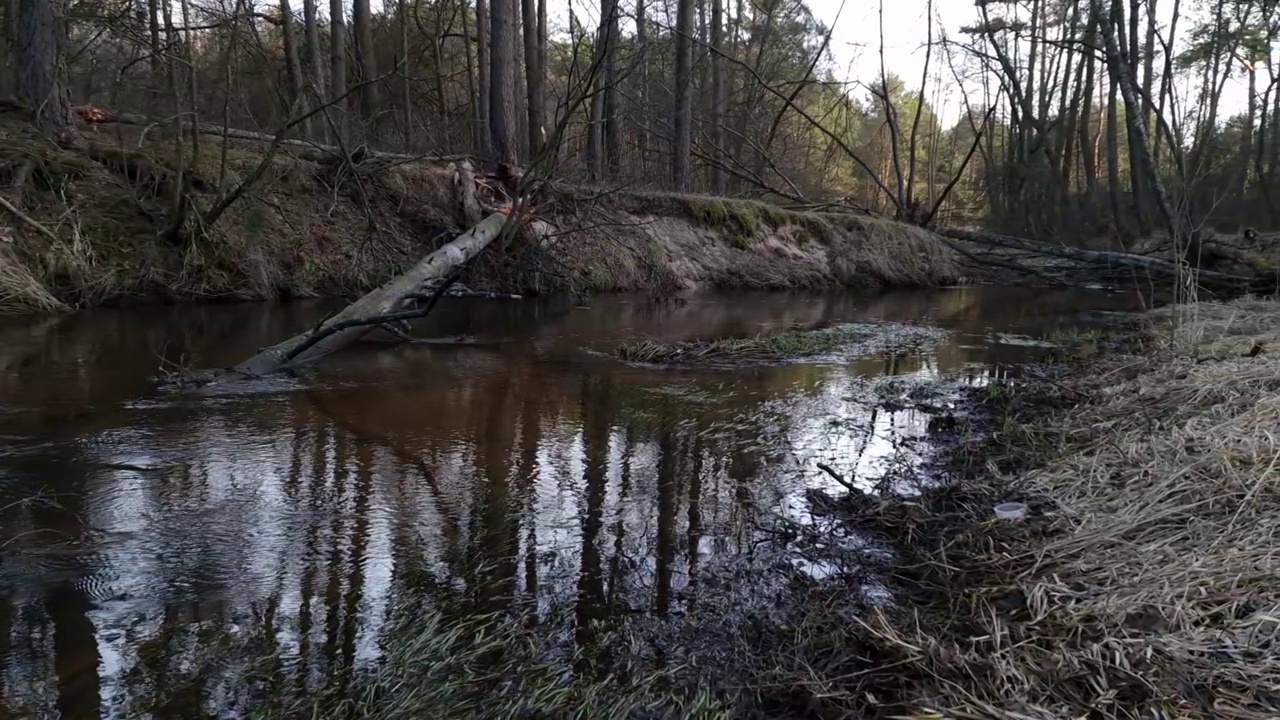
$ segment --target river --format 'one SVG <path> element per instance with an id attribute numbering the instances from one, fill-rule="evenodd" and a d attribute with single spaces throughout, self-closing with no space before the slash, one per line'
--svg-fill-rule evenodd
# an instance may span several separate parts
<path id="1" fill-rule="evenodd" d="M 822 461 L 869 490 L 926 466 L 935 431 L 957 411 L 950 386 L 985 385 L 1047 352 L 1036 338 L 1086 337 L 1112 311 L 1137 309 L 1135 297 L 1098 292 L 975 287 L 871 294 L 702 296 L 680 305 L 622 296 L 585 301 L 446 301 L 418 330 L 432 336 L 468 335 L 474 345 L 357 347 L 303 378 L 241 394 L 186 398 L 158 390 L 156 372 L 173 366 L 223 367 L 316 322 L 336 306 L 330 302 L 144 307 L 0 321 L 0 717 L 241 717 L 255 701 L 244 668 L 265 653 L 277 659 L 272 672 L 304 693 L 376 666 L 385 648 L 381 631 L 396 604 L 430 604 L 453 592 L 489 607 L 524 607 L 554 645 L 581 639 L 574 631 L 592 619 L 693 617 L 700 602 L 727 616 L 763 592 L 753 566 L 784 561 L 818 579 L 845 575 L 849 569 L 807 559 L 770 535 L 778 520 L 809 523 L 807 489 L 843 490 L 815 465 Z M 662 368 L 620 363 L 609 352 L 622 340 L 712 338 L 856 321 L 901 321 L 935 325 L 953 332 L 932 351 L 721 370 Z M 856 589 L 874 601 L 893 602 L 892 591 L 863 576 Z M 875 540 L 848 538 L 865 557 L 876 556 Z"/>

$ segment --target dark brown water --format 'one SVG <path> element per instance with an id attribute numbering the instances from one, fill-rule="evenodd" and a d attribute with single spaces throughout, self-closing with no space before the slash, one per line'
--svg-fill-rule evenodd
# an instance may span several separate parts
<path id="1" fill-rule="evenodd" d="M 78 718 L 153 714 L 158 717 L 239 716 L 246 710 L 245 664 L 264 650 L 283 660 L 271 671 L 303 690 L 378 662 L 388 607 L 466 591 L 495 607 L 524 604 L 553 634 L 611 614 L 678 618 L 702 597 L 751 599 L 752 583 L 733 583 L 774 544 L 766 531 L 778 517 L 808 523 L 806 488 L 841 489 L 814 466 L 824 461 L 863 485 L 919 465 L 930 448 L 929 422 L 954 400 L 936 381 L 983 384 L 1045 349 L 997 333 L 1044 337 L 1096 323 L 1099 311 L 1135 309 L 1130 298 L 1096 293 L 971 288 L 864 296 L 734 295 L 663 307 L 628 298 L 596 299 L 586 306 L 549 302 L 445 302 L 424 332 L 475 336 L 476 346 L 363 348 L 335 358 L 313 378 L 266 392 L 198 399 L 160 394 L 153 379 L 163 360 L 201 367 L 227 366 L 271 342 L 317 322 L 332 304 L 230 305 L 90 312 L 66 318 L 0 319 L 0 688 L 0 715 Z M 934 352 L 704 372 L 627 366 L 607 354 L 621 340 L 645 336 L 669 340 L 752 335 L 770 328 L 866 320 L 918 321 L 955 331 Z M 846 570 L 782 555 L 817 578 Z M 887 589 L 863 581 L 867 596 L 893 601 Z"/>

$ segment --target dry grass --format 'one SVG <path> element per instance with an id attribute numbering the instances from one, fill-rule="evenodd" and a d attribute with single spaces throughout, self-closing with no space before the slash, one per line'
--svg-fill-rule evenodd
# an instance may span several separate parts
<path id="1" fill-rule="evenodd" d="M 892 657 L 912 686 L 904 695 L 915 714 L 938 708 L 955 717 L 1050 718 L 1072 717 L 1135 718 L 1207 717 L 1248 719 L 1280 717 L 1280 441 L 1280 356 L 1266 351 L 1247 358 L 1255 343 L 1280 344 L 1280 303 L 1247 301 L 1185 307 L 1176 337 L 1160 326 L 1152 354 L 1115 358 L 1016 390 L 1012 412 L 995 440 L 988 470 L 934 502 L 931 518 L 911 509 L 886 510 L 881 520 L 916 542 L 919 563 L 907 570 L 914 582 L 942 589 L 912 615 L 872 616 L 853 634 Z M 1021 524 L 999 524 L 991 518 L 990 503 L 1008 498 L 1028 501 L 1034 517 Z M 1025 469 L 992 477 L 992 469 Z"/>
<path id="2" fill-rule="evenodd" d="M 68 309 L 67 305 L 56 298 L 33 276 L 26 266 L 15 260 L 5 248 L 0 247 L 0 314 L 19 312 L 40 312 L 44 313 L 61 312 Z"/>

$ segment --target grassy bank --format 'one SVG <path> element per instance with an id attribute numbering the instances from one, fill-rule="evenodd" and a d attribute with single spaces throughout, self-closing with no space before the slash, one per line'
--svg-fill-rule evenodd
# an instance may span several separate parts
<path id="1" fill-rule="evenodd" d="M 196 221 L 223 193 L 257 172 L 264 153 L 262 144 L 203 135 L 197 157 L 187 148 L 180 158 L 158 127 L 143 136 L 136 127 L 114 126 L 82 133 L 86 147 L 68 150 L 49 143 L 17 112 L 0 109 L 0 179 L 17 209 L 49 232 L 43 232 L 8 210 L 0 210 L 0 311 L 44 311 L 122 301 L 335 296 L 358 294 L 388 279 L 466 228 L 452 164 L 430 160 L 395 162 L 374 157 L 305 159 L 281 151 L 250 190 L 209 228 Z M 470 283 L 524 294 L 629 291 L 667 292 L 698 287 L 774 289 L 938 285 L 959 279 L 952 253 L 932 234 L 919 228 L 873 218 L 794 212 L 756 201 L 644 192 L 601 192 L 549 187 L 539 201 L 538 218 L 548 224 L 539 240 L 518 237 L 492 248 L 471 270 Z M 185 197 L 186 219 L 178 232 L 170 232 L 175 196 Z"/>
<path id="2" fill-rule="evenodd" d="M 816 614 L 825 646 L 861 645 L 893 669 L 869 670 L 849 691 L 894 689 L 898 711 L 923 716 L 936 709 L 952 717 L 1056 718 L 1067 717 L 1185 717 L 1256 718 L 1280 716 L 1280 555 L 1274 538 L 1280 525 L 1280 444 L 1280 357 L 1264 349 L 1280 341 L 1280 303 L 1242 301 L 1180 308 L 1156 314 L 1141 352 L 1099 360 L 989 395 L 1003 418 L 992 438 L 972 447 L 965 480 L 912 506 L 896 504 L 860 511 L 861 519 L 900 533 L 908 560 L 899 578 L 916 600 L 911 606 L 872 615 L 853 624 Z M 1021 524 L 994 520 L 991 505 L 1006 498 L 1026 501 L 1032 514 Z"/>

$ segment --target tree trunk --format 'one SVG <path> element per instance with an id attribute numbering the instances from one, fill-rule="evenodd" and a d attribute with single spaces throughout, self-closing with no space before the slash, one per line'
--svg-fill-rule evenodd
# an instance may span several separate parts
<path id="1" fill-rule="evenodd" d="M 312 336 L 344 323 L 378 317 L 397 311 L 413 300 L 412 296 L 431 292 L 454 270 L 474 257 L 499 235 L 508 218 L 501 213 L 492 213 L 466 233 L 432 253 L 405 273 L 367 294 L 327 320 L 314 330 L 297 335 L 285 341 L 267 348 L 232 369 L 238 375 L 253 377 L 274 373 L 289 367 L 314 363 L 358 340 L 377 326 L 373 324 L 357 325 L 337 330 L 304 350 L 297 352 Z"/>
<path id="2" fill-rule="evenodd" d="M 1147 0 L 1146 7 L 1148 18 L 1142 62 L 1143 71 L 1142 82 L 1143 91 L 1142 106 L 1142 114 L 1144 127 L 1150 136 L 1150 123 L 1153 98 L 1152 94 L 1156 29 L 1157 25 L 1156 14 L 1158 0 Z"/>
<path id="3" fill-rule="evenodd" d="M 16 86 L 16 60 L 13 55 L 16 45 L 14 28 L 16 24 L 16 3 L 12 0 L 5 0 L 0 7 L 0 62 L 4 68 L 0 73 L 0 97 L 9 97 L 13 95 L 13 91 Z M 0 607 L 0 619 L 6 610 Z M 0 650 L 5 647 L 0 643 Z M 5 629 L 0 625 L 0 630 Z"/>
<path id="4" fill-rule="evenodd" d="M 477 150 L 481 155 L 488 155 L 492 146 L 490 127 L 490 106 L 491 80 L 490 47 L 489 34 L 490 20 L 487 0 L 476 0 L 476 32 L 478 83 Z"/>
<path id="5" fill-rule="evenodd" d="M 400 65 L 399 70 L 401 82 L 401 108 L 404 139 L 404 149 L 411 154 L 416 146 L 413 124 L 412 88 L 410 64 L 409 60 L 410 52 L 409 31 L 409 8 L 406 0 L 398 0 L 398 10 L 400 18 Z M 443 96 L 444 88 L 442 84 L 439 90 Z M 438 42 L 432 45 L 438 47 Z M 414 7 L 416 12 L 416 0 Z"/>
<path id="6" fill-rule="evenodd" d="M 547 0 L 537 0 L 537 45 L 538 49 L 537 58 L 541 76 L 539 96 L 542 102 L 539 108 L 540 115 L 542 119 L 542 136 L 540 144 L 544 146 L 547 140 L 546 136 L 545 87 L 546 82 L 545 77 L 548 66 L 548 51 L 549 46 L 548 31 Z"/>
<path id="7" fill-rule="evenodd" d="M 645 110 L 649 108 L 648 96 L 649 84 L 649 60 L 646 56 L 647 48 L 647 21 L 645 11 L 645 0 L 636 0 L 636 54 L 640 58 L 638 75 L 639 89 L 637 94 L 640 108 Z M 643 115 L 637 124 L 636 135 L 637 148 L 639 159 L 637 177 L 647 180 L 647 169 L 649 158 L 649 140 L 648 117 Z"/>
<path id="8" fill-rule="evenodd" d="M 675 189 L 687 192 L 692 186 L 691 160 L 692 108 L 692 44 L 694 29 L 694 13 L 693 0 L 678 0 L 677 21 L 675 44 L 676 48 L 675 71 L 675 100 L 672 147 L 672 176 Z"/>
<path id="9" fill-rule="evenodd" d="M 330 57 L 331 65 L 330 100 L 334 101 L 345 96 L 347 92 L 347 79 L 345 9 L 342 0 L 330 0 Z M 346 108 L 349 100 L 342 100 L 335 105 L 340 115 L 338 126 L 340 134 L 345 137 L 347 133 L 347 117 Z"/>
<path id="10" fill-rule="evenodd" d="M 615 178 L 619 175 L 621 162 L 621 138 L 618 117 L 618 70 L 617 63 L 618 51 L 621 38 L 619 31 L 619 0 L 608 0 L 609 10 L 606 19 L 607 41 L 605 47 L 605 55 L 602 69 L 604 78 L 603 136 L 606 170 L 608 177 Z"/>
<path id="11" fill-rule="evenodd" d="M 1250 161 L 1253 155 L 1254 139 L 1254 123 L 1258 113 L 1257 74 L 1257 63 L 1249 57 L 1246 68 L 1248 77 L 1247 105 L 1246 118 L 1242 128 L 1242 146 L 1239 151 L 1240 157 L 1237 173 L 1236 187 L 1237 197 L 1244 199 L 1249 173 Z"/>
<path id="12" fill-rule="evenodd" d="M 1146 181 L 1138 154 L 1132 150 L 1138 142 L 1132 131 L 1133 124 L 1126 122 L 1126 139 L 1130 150 L 1128 154 L 1130 178 L 1130 186 L 1133 205 L 1133 217 L 1137 224 L 1137 236 L 1144 236 L 1150 232 L 1148 216 Z M 1129 72 L 1134 73 L 1139 66 L 1139 22 L 1138 13 L 1140 0 L 1129 0 L 1131 12 L 1128 21 L 1128 48 L 1127 53 L 1122 49 L 1121 56 Z M 1124 28 L 1123 3 L 1113 3 L 1113 24 L 1118 28 Z M 1129 80 L 1136 85 L 1139 79 L 1134 74 Z M 1119 70 L 1113 69 L 1113 74 Z"/>
<path id="13" fill-rule="evenodd" d="M 200 123 L 200 107 L 197 83 L 197 69 L 195 51 L 195 40 L 191 28 L 194 24 L 191 16 L 189 0 L 181 0 L 181 7 L 184 32 L 183 52 L 186 68 L 186 74 L 189 108 L 191 124 L 193 128 Z M 200 140 L 200 134 L 193 129 L 190 136 L 192 147 L 192 166 L 198 165 L 201 147 Z"/>
<path id="14" fill-rule="evenodd" d="M 17 26 L 17 93 L 19 101 L 35 112 L 38 127 L 48 136 L 60 142 L 67 140 L 72 130 L 69 99 L 62 76 L 61 68 L 62 38 L 64 30 L 62 0 L 18 0 Z"/>
<path id="15" fill-rule="evenodd" d="M 1173 52 L 1166 52 L 1164 60 L 1164 67 L 1161 76 L 1161 82 L 1154 115 L 1156 118 L 1163 117 L 1166 105 L 1166 98 L 1170 96 L 1172 79 L 1174 68 L 1174 56 Z M 1169 48 L 1173 48 L 1177 37 L 1176 33 L 1180 15 L 1181 0 L 1174 0 L 1169 29 L 1169 36 L 1166 42 Z M 1154 153 L 1158 157 L 1160 153 L 1160 141 L 1161 135 L 1157 133 L 1154 144 Z M 1172 122 L 1178 123 L 1176 117 Z M 1172 144 L 1172 138 L 1168 139 Z M 1185 166 L 1181 169 L 1185 172 Z"/>
<path id="16" fill-rule="evenodd" d="M 1114 71 L 1110 78 L 1106 111 L 1106 152 L 1108 179 L 1108 194 L 1113 231 L 1122 239 L 1126 234 L 1126 225 L 1122 208 L 1119 170 L 1118 110 L 1117 105 L 1118 83 Z"/>
<path id="17" fill-rule="evenodd" d="M 538 30 L 540 12 L 538 0 L 523 0 L 522 18 L 526 80 L 526 91 L 528 138 L 528 145 L 531 159 L 539 156 L 544 140 L 544 130 L 542 88 L 543 84 L 543 68 L 541 62 L 541 41 Z"/>
<path id="18" fill-rule="evenodd" d="M 516 0 L 492 0 L 490 22 L 492 45 L 490 56 L 490 128 L 496 154 L 501 161 L 515 165 L 518 160 L 517 122 L 515 105 L 516 79 L 515 36 Z"/>
<path id="19" fill-rule="evenodd" d="M 603 153 L 603 126 L 604 104 L 603 86 L 606 81 L 601 66 L 591 80 L 591 94 L 588 110 L 586 161 L 588 178 L 595 183 L 604 180 Z M 607 36 L 607 17 L 610 11 L 611 0 L 603 0 L 601 7 L 601 21 L 598 27 L 592 54 L 595 60 L 600 61 L 606 50 Z"/>
<path id="20" fill-rule="evenodd" d="M 1178 212 L 1173 206 L 1159 175 L 1155 160 L 1150 150 L 1145 131 L 1142 127 L 1136 90 L 1133 86 L 1131 73 L 1120 56 L 1114 30 L 1103 18 L 1101 0 L 1091 0 L 1102 26 L 1107 56 L 1119 67 L 1118 75 L 1120 90 L 1125 103 L 1127 123 L 1133 128 L 1137 143 L 1132 150 L 1139 153 L 1147 176 L 1150 180 L 1157 205 L 1165 221 L 1170 236 L 1175 242 L 1184 241 L 1184 259 L 1194 267 L 1198 267 L 1201 260 L 1201 248 L 1188 217 Z M 1114 4 L 1122 0 L 1113 0 Z"/>
<path id="21" fill-rule="evenodd" d="M 320 34 L 318 13 L 316 0 L 303 0 L 304 30 L 307 63 L 306 72 L 306 81 L 313 96 L 322 102 L 327 96 L 327 92 Z M 313 124 L 313 138 L 323 141 L 328 134 L 322 124 Z"/>
<path id="22" fill-rule="evenodd" d="M 724 95 L 722 59 L 723 45 L 723 0 L 712 0 L 710 38 L 712 48 L 711 61 L 711 109 L 709 121 L 711 152 L 713 160 L 711 164 L 711 193 L 719 195 L 727 194 L 727 185 L 723 153 L 723 118 L 725 99 Z"/>
<path id="23" fill-rule="evenodd" d="M 178 74 L 178 61 L 175 50 L 166 55 L 166 63 L 172 106 L 174 174 L 176 180 L 170 184 L 171 193 L 168 215 L 161 237 L 170 243 L 181 239 L 185 227 L 188 210 L 187 195 L 185 191 L 186 158 L 183 148 L 183 111 L 181 95 L 181 85 Z M 161 5 L 164 27 L 164 36 L 168 47 L 176 49 L 178 45 L 177 36 L 172 15 L 172 4 L 164 1 Z"/>
<path id="24" fill-rule="evenodd" d="M 354 55 L 358 82 L 365 82 L 377 76 L 375 52 L 373 42 L 370 0 L 353 0 L 354 48 Z M 362 86 L 359 92 L 360 110 L 366 120 L 373 119 L 378 111 L 378 95 L 377 84 L 371 83 Z"/>
<path id="25" fill-rule="evenodd" d="M 1097 181 L 1096 158 L 1092 131 L 1093 101 L 1096 83 L 1096 65 L 1093 53 L 1086 53 L 1084 62 L 1085 66 L 1085 77 L 1082 92 L 1082 109 L 1078 125 L 1079 131 L 1078 142 L 1082 156 L 1085 192 L 1090 204 L 1097 200 Z M 1085 37 L 1092 45 L 1096 40 L 1097 18 L 1091 10 Z"/>
<path id="26" fill-rule="evenodd" d="M 300 102 L 305 96 L 304 81 L 293 12 L 288 0 L 279 0 L 279 9 L 281 21 L 282 40 L 286 63 L 286 73 L 289 86 L 289 100 L 288 107 L 296 107 L 305 112 L 306 105 Z M 302 132 L 307 135 L 311 136 L 310 122 L 303 123 Z"/>
<path id="27" fill-rule="evenodd" d="M 150 99 L 153 104 L 158 102 L 161 90 L 165 83 L 160 34 L 160 21 L 159 0 L 147 0 L 148 14 L 150 86 L 149 91 Z"/>

